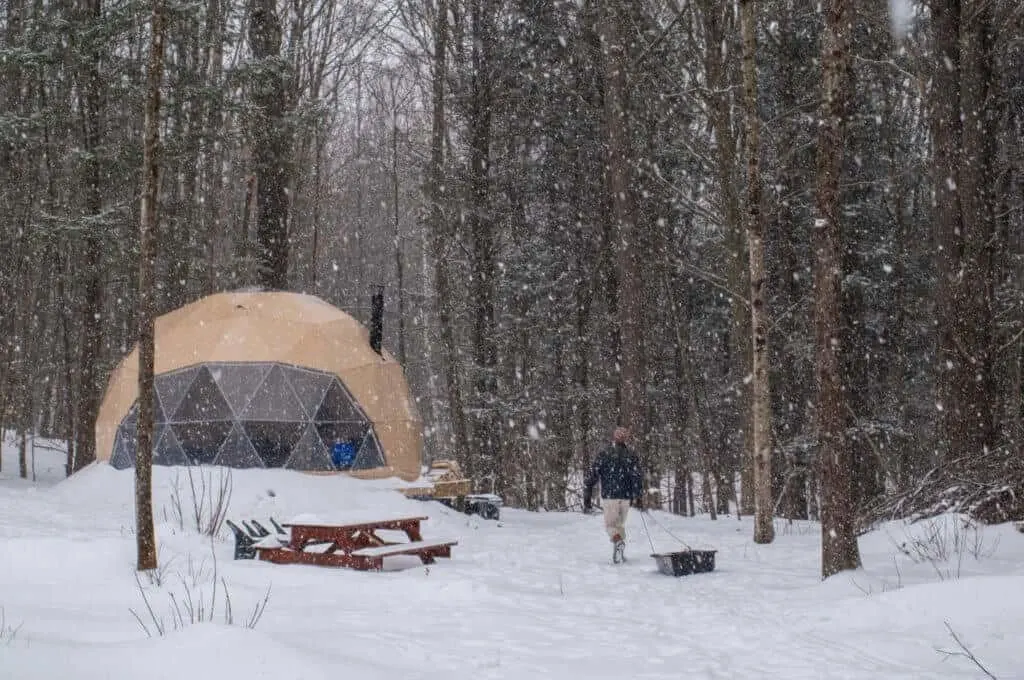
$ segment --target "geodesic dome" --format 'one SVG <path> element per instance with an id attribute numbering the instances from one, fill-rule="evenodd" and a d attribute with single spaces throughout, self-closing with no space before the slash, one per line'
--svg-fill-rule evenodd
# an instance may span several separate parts
<path id="1" fill-rule="evenodd" d="M 383 455 L 369 419 L 339 379 L 331 374 L 278 363 L 255 362 L 247 363 L 206 363 L 165 373 L 155 379 L 154 465 L 212 464 L 233 467 L 280 467 L 310 471 L 335 470 L 330 450 L 336 441 L 353 442 L 357 453 L 347 470 L 365 470 L 384 466 Z M 119 425 L 110 463 L 119 469 L 135 465 L 138 401 Z"/>
<path id="2" fill-rule="evenodd" d="M 355 455 L 343 468 L 352 475 L 371 477 L 395 475 L 411 481 L 419 475 L 422 446 L 422 427 L 401 368 L 383 348 L 379 354 L 369 346 L 367 330 L 346 314 L 313 296 L 276 292 L 214 294 L 156 319 L 154 465 L 208 464 L 235 467 L 284 468 L 316 472 L 339 471 L 330 451 L 336 442 L 347 443 Z M 133 466 L 136 458 L 137 390 L 138 361 L 137 348 L 124 358 L 112 375 L 96 424 L 97 457 L 121 469 Z"/>

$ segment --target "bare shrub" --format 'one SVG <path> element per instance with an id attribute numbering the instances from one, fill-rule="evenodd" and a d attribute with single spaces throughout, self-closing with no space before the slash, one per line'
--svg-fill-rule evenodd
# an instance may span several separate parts
<path id="1" fill-rule="evenodd" d="M 176 473 L 171 489 L 171 515 L 181 530 L 194 530 L 201 535 L 213 537 L 219 533 L 227 516 L 233 489 L 233 483 L 230 469 L 218 468 L 218 478 L 214 480 L 213 470 L 201 471 L 197 474 L 192 471 L 195 466 L 190 465 L 185 468 L 187 472 L 187 487 L 183 491 L 180 477 L 180 473 Z"/>
<path id="2" fill-rule="evenodd" d="M 941 580 L 959 578 L 965 557 L 971 557 L 978 561 L 992 556 L 1000 543 L 998 536 L 991 543 L 985 535 L 983 525 L 969 517 L 957 517 L 941 516 L 934 519 L 924 520 L 911 526 L 918 527 L 916 532 L 905 530 L 905 541 L 897 541 L 890 537 L 897 549 L 916 564 L 930 564 Z"/>
<path id="3" fill-rule="evenodd" d="M 892 556 L 896 574 L 895 584 L 886 579 L 881 579 L 880 588 L 878 592 L 883 593 L 891 592 L 902 589 L 902 574 L 900 570 L 897 558 L 895 555 Z M 866 596 L 871 596 L 876 592 L 874 588 L 870 583 L 863 587 L 858 581 L 851 577 L 849 581 Z"/>
<path id="4" fill-rule="evenodd" d="M 820 525 L 804 520 L 796 520 L 776 518 L 774 521 L 775 530 L 778 535 L 789 536 L 809 536 L 814 534 L 820 532 Z"/>
<path id="5" fill-rule="evenodd" d="M 225 580 L 218 575 L 216 556 L 213 552 L 213 563 L 210 583 L 212 588 L 208 597 L 205 593 L 201 583 L 205 574 L 205 560 L 196 567 L 193 560 L 189 557 L 187 574 L 177 573 L 182 589 L 181 594 L 168 593 L 169 607 L 166 615 L 161 616 L 155 610 L 136 571 L 135 576 L 137 586 L 145 606 L 145 617 L 130 608 L 132 615 L 148 637 L 163 636 L 170 630 L 176 631 L 193 624 L 219 621 L 227 625 L 239 625 L 253 629 L 261 619 L 268 604 L 271 590 L 269 585 L 264 597 L 243 620 L 236 621 L 229 589 Z"/>
<path id="6" fill-rule="evenodd" d="M 956 511 L 989 525 L 1002 523 L 1024 517 L 1024 460 L 1014 446 L 994 447 L 982 457 L 972 452 L 930 470 L 911 488 L 873 500 L 862 512 L 859 521 L 861 528 L 866 530 L 877 522 L 899 519 L 918 520 Z"/>
<path id="7" fill-rule="evenodd" d="M 0 606 L 0 643 L 9 644 L 14 641 L 23 624 L 18 624 L 16 627 L 7 623 L 5 609 Z"/>
<path id="8" fill-rule="evenodd" d="M 159 556 L 159 549 L 158 551 L 157 568 L 149 571 L 145 572 L 146 576 L 151 584 L 160 587 L 164 585 L 171 565 L 174 561 L 174 556 L 166 560 Z"/>
<path id="9" fill-rule="evenodd" d="M 937 651 L 950 658 L 957 657 L 966 658 L 972 663 L 991 680 L 997 680 L 996 676 L 988 670 L 950 625 L 946 620 L 945 625 L 949 634 L 956 643 L 958 650 L 954 651 L 939 649 Z"/>
<path id="10" fill-rule="evenodd" d="M 207 567 L 205 558 L 197 563 L 190 553 L 186 561 L 186 570 L 187 582 L 194 588 L 198 588 L 203 583 L 211 579 L 212 577 Z M 185 579 L 180 573 L 179 577 Z"/>

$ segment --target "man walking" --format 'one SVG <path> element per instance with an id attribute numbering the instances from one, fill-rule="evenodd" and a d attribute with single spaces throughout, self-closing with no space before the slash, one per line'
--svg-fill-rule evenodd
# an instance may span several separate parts
<path id="1" fill-rule="evenodd" d="M 613 563 L 625 562 L 625 523 L 631 501 L 642 511 L 643 477 L 638 457 L 626 444 L 630 435 L 629 430 L 619 426 L 614 430 L 611 445 L 599 453 L 585 478 L 584 499 L 584 514 L 591 511 L 591 498 L 594 485 L 600 480 L 603 513 L 606 530 L 613 545 Z"/>

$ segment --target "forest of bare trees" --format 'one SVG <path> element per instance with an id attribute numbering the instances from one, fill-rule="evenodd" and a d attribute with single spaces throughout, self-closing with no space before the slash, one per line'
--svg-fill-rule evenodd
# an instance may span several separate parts
<path id="1" fill-rule="evenodd" d="M 152 311 L 159 315 L 209 292 L 257 286 L 313 293 L 368 322 L 371 297 L 382 285 L 386 301 L 384 342 L 404 363 L 426 424 L 427 456 L 457 457 L 482 489 L 526 508 L 579 507 L 579 471 L 620 423 L 632 426 L 649 481 L 672 511 L 758 514 L 757 541 L 772 541 L 772 517 L 818 518 L 841 530 L 834 549 L 837 570 L 857 563 L 855 532 L 873 519 L 958 507 L 990 521 L 1024 514 L 1024 11 L 1018 0 L 921 0 L 894 14 L 895 0 L 393 0 L 236 0 L 162 1 L 163 38 L 158 109 L 147 96 L 154 4 L 143 0 L 2 0 L 0 21 L 0 427 L 67 440 L 69 473 L 94 461 L 93 423 L 109 371 L 139 337 L 139 258 L 152 246 Z M 147 114 L 159 111 L 159 173 L 144 153 Z M 152 204 L 141 201 L 149 180 L 158 187 L 151 245 L 139 238 Z"/>

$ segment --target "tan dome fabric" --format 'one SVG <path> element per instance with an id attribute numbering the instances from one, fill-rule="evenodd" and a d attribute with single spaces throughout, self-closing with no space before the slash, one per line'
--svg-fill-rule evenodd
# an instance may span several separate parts
<path id="1" fill-rule="evenodd" d="M 156 376 L 197 364 L 223 362 L 274 362 L 336 375 L 368 417 L 383 452 L 384 465 L 350 472 L 356 477 L 397 477 L 412 481 L 420 475 L 422 448 L 422 422 L 410 393 L 402 368 L 385 349 L 380 356 L 370 347 L 368 330 L 342 311 L 313 296 L 283 292 L 236 292 L 211 295 L 157 318 L 155 325 L 155 370 Z M 96 423 L 97 459 L 109 460 L 113 454 L 118 428 L 137 400 L 138 354 L 137 346 L 123 359 L 111 375 Z"/>

